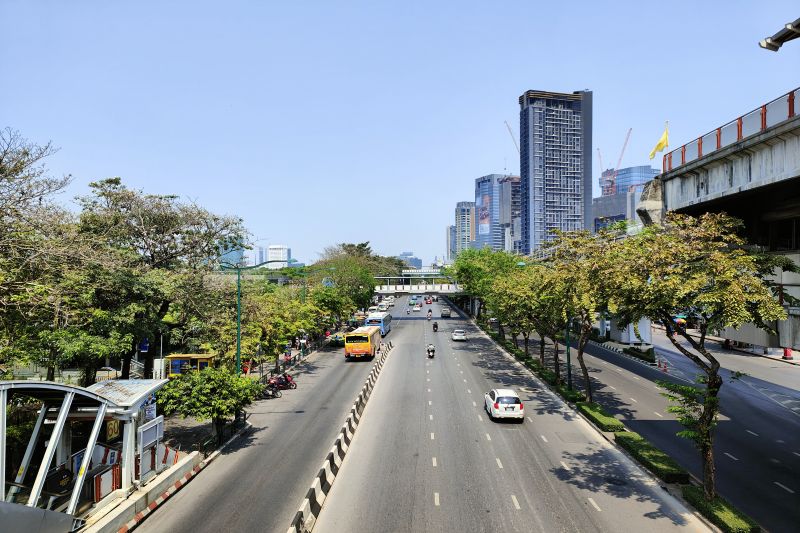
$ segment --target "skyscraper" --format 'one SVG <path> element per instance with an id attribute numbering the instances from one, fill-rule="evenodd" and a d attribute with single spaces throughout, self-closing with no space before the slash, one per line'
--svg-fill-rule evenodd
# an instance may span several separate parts
<path id="1" fill-rule="evenodd" d="M 446 252 L 445 257 L 447 262 L 450 263 L 455 259 L 456 251 L 455 245 L 456 239 L 456 229 L 455 225 L 447 225 L 446 240 Z"/>
<path id="2" fill-rule="evenodd" d="M 475 225 L 476 231 L 475 248 L 489 247 L 497 251 L 504 250 L 513 251 L 514 230 L 514 220 L 519 218 L 520 180 L 518 176 L 492 174 L 475 179 Z M 517 237 L 520 229 L 517 228 Z"/>
<path id="3" fill-rule="evenodd" d="M 282 262 L 277 262 L 266 265 L 271 269 L 278 269 L 287 267 L 290 259 L 291 261 L 291 249 L 286 245 L 269 245 L 267 250 L 268 256 L 268 261 L 280 261 Z"/>
<path id="4" fill-rule="evenodd" d="M 454 260 L 461 251 L 470 248 L 470 242 L 475 241 L 475 202 L 463 201 L 457 203 L 455 211 L 455 253 Z"/>
<path id="5" fill-rule="evenodd" d="M 521 252 L 526 254 L 536 249 L 544 242 L 552 238 L 552 231 L 556 229 L 568 231 L 591 227 L 592 199 L 591 163 L 592 133 L 592 91 L 577 91 L 570 94 L 530 90 L 519 97 L 520 110 L 521 226 Z"/>

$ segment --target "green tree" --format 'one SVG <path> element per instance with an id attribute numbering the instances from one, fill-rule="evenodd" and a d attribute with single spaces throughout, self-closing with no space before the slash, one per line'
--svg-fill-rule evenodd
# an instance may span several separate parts
<path id="1" fill-rule="evenodd" d="M 649 226 L 639 234 L 608 247 L 609 261 L 613 267 L 608 271 L 607 280 L 611 288 L 608 308 L 619 316 L 623 325 L 637 322 L 644 316 L 660 321 L 686 342 L 680 342 L 672 335 L 668 336 L 676 350 L 695 363 L 702 372 L 700 382 L 706 391 L 697 401 L 702 401 L 702 409 L 690 430 L 701 452 L 705 496 L 709 501 L 716 497 L 713 432 L 719 410 L 719 392 L 723 382 L 719 374 L 720 363 L 704 345 L 707 332 L 752 322 L 763 327 L 786 316 L 781 305 L 763 279 L 763 268 L 755 257 L 743 248 L 745 243 L 736 233 L 742 223 L 724 214 L 708 213 L 696 218 L 684 215 L 670 214 L 662 226 Z M 699 318 L 700 339 L 692 336 L 673 318 L 676 310 L 691 312 Z"/>
<path id="2" fill-rule="evenodd" d="M 177 414 L 183 417 L 193 417 L 200 421 L 211 420 L 218 439 L 221 442 L 225 421 L 234 417 L 235 413 L 253 402 L 262 391 L 262 385 L 252 379 L 237 376 L 225 368 L 208 368 L 201 371 L 192 371 L 170 380 L 157 394 L 158 402 L 165 414 Z"/>
<path id="3" fill-rule="evenodd" d="M 475 313 L 476 317 L 480 317 L 481 311 L 481 305 L 490 295 L 492 284 L 497 277 L 509 274 L 515 270 L 520 259 L 518 256 L 502 251 L 494 251 L 488 248 L 470 249 L 461 252 L 454 263 L 452 270 L 458 282 L 466 293 L 477 299 L 478 303 Z"/>

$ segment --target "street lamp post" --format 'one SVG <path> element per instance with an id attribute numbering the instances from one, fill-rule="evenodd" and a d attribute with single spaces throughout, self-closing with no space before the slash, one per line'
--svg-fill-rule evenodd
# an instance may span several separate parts
<path id="1" fill-rule="evenodd" d="M 247 266 L 224 264 L 221 265 L 224 270 L 236 270 L 237 276 L 237 331 L 236 354 L 235 363 L 236 361 L 236 372 L 237 376 L 241 374 L 241 272 L 244 270 L 252 270 L 271 263 L 287 263 L 292 261 L 280 260 L 270 260 L 251 266 Z"/>

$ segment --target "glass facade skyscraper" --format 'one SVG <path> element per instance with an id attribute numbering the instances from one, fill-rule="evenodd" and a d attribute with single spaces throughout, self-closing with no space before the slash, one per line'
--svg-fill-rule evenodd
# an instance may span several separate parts
<path id="1" fill-rule="evenodd" d="M 608 169 L 602 172 L 600 183 L 602 196 L 609 196 L 615 194 L 627 193 L 637 187 L 639 187 L 650 181 L 660 173 L 658 169 L 645 165 L 641 166 L 628 167 L 619 169 L 614 177 L 614 169 Z"/>
<path id="2" fill-rule="evenodd" d="M 577 91 L 573 93 L 557 93 L 541 91 L 528 91 L 519 97 L 520 110 L 521 226 L 521 238 L 520 251 L 525 254 L 537 249 L 544 242 L 551 239 L 553 230 L 571 231 L 591 227 L 592 197 L 591 164 L 592 134 L 592 91 Z"/>
<path id="3" fill-rule="evenodd" d="M 462 201 L 457 203 L 455 211 L 455 255 L 453 259 L 462 251 L 470 248 L 470 243 L 475 240 L 475 202 Z"/>
<path id="4" fill-rule="evenodd" d="M 505 250 L 514 251 L 514 241 L 519 238 L 519 220 L 520 180 L 518 176 L 513 176 L 497 174 L 492 174 L 475 179 L 475 248 L 489 247 L 495 251 Z"/>

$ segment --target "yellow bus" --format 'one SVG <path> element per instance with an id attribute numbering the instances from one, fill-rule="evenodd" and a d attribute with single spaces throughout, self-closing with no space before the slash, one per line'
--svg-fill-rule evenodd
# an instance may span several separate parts
<path id="1" fill-rule="evenodd" d="M 381 340 L 381 328 L 376 326 L 362 326 L 351 332 L 345 334 L 345 359 L 360 357 L 366 357 L 371 358 L 375 356 L 380 346 Z"/>

